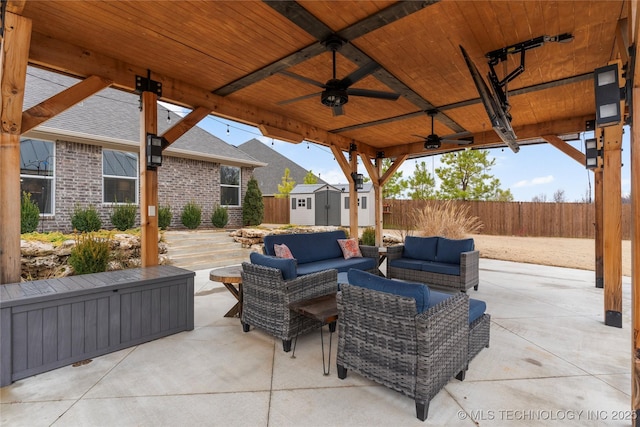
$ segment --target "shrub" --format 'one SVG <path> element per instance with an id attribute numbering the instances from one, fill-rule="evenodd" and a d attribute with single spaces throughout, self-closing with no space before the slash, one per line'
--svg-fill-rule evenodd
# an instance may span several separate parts
<path id="1" fill-rule="evenodd" d="M 211 221 L 214 226 L 218 228 L 222 228 L 226 226 L 228 222 L 228 208 L 218 205 L 214 210 L 212 214 Z"/>
<path id="2" fill-rule="evenodd" d="M 76 204 L 71 220 L 72 225 L 73 229 L 82 232 L 92 232 L 101 229 L 102 223 L 95 208 L 91 205 L 84 209 L 77 205 Z"/>
<path id="3" fill-rule="evenodd" d="M 76 245 L 72 250 L 68 262 L 74 270 L 76 274 L 86 274 L 106 271 L 109 259 L 109 238 L 100 238 L 90 233 L 81 233 L 76 236 Z"/>
<path id="4" fill-rule="evenodd" d="M 243 205 L 243 209 L 242 213 L 243 217 L 243 225 L 254 226 L 261 224 L 264 218 L 264 205 L 261 192 L 259 188 L 257 180 L 255 178 L 251 178 L 248 182 L 247 189 Z"/>
<path id="5" fill-rule="evenodd" d="M 166 206 L 162 207 L 161 205 L 158 210 L 158 224 L 160 229 L 165 230 L 168 228 L 171 222 L 172 218 L 172 214 L 170 206 Z"/>
<path id="6" fill-rule="evenodd" d="M 448 200 L 443 202 L 427 204 L 422 210 L 419 210 L 413 215 L 414 223 L 416 227 L 416 235 L 421 236 L 441 236 L 453 239 L 465 238 L 468 234 L 474 234 L 479 232 L 483 226 L 482 222 L 476 217 L 469 215 L 469 206 L 459 205 L 452 201 Z"/>
<path id="7" fill-rule="evenodd" d="M 201 214 L 202 210 L 201 207 L 194 202 L 188 202 L 184 207 L 181 216 L 181 221 L 184 226 L 190 229 L 196 229 L 200 225 L 201 221 Z"/>
<path id="8" fill-rule="evenodd" d="M 363 231 L 361 239 L 361 244 L 363 245 L 374 246 L 375 244 L 375 229 L 371 227 L 366 227 Z"/>
<path id="9" fill-rule="evenodd" d="M 26 233 L 30 233 L 36 230 L 40 219 L 40 213 L 38 205 L 31 199 L 31 194 L 23 191 L 22 195 L 21 206 L 21 234 Z"/>
<path id="10" fill-rule="evenodd" d="M 133 204 L 128 203 L 126 204 L 115 205 L 111 217 L 111 221 L 114 227 L 121 231 L 125 231 L 134 227 L 137 208 L 137 206 Z"/>

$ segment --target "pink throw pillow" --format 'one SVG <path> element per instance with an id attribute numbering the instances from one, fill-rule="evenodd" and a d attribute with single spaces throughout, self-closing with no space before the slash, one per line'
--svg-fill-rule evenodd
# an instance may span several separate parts
<path id="1" fill-rule="evenodd" d="M 356 257 L 362 257 L 362 253 L 361 253 L 357 239 L 353 238 L 348 239 L 337 239 L 343 253 L 344 259 L 348 259 Z"/>
<path id="2" fill-rule="evenodd" d="M 274 244 L 274 251 L 277 257 L 279 258 L 294 259 L 294 258 L 290 250 L 286 244 Z"/>

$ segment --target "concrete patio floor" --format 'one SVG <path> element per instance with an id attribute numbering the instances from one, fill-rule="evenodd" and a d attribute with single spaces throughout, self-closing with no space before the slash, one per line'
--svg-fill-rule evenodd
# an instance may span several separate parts
<path id="1" fill-rule="evenodd" d="M 603 290 L 594 288 L 594 272 L 481 259 L 479 292 L 470 291 L 472 297 L 485 300 L 492 316 L 491 345 L 472 361 L 464 383 L 454 379 L 432 400 L 427 421 L 423 423 L 416 418 L 413 400 L 350 372 L 344 381 L 336 376 L 334 344 L 330 376 L 323 376 L 319 333 L 304 335 L 298 342 L 295 359 L 282 351 L 281 342 L 255 329 L 243 334 L 239 320 L 222 316 L 235 302 L 222 284 L 208 281 L 209 269 L 196 271 L 195 302 L 195 329 L 94 359 L 90 363 L 76 367 L 68 366 L 22 380 L 0 389 L 0 424 L 10 426 L 168 426 L 451 426 L 552 425 L 573 426 L 631 425 L 630 278 L 623 278 L 623 329 L 603 325 Z"/>

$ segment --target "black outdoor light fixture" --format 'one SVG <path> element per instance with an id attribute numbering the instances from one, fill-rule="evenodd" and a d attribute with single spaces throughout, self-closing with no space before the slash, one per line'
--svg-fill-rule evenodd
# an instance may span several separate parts
<path id="1" fill-rule="evenodd" d="M 604 127 L 619 124 L 622 119 L 620 107 L 621 95 L 621 90 L 619 86 L 619 78 L 618 63 L 594 69 L 595 96 L 596 110 L 596 127 Z"/>
<path id="2" fill-rule="evenodd" d="M 598 168 L 599 164 L 599 159 L 601 155 L 601 151 L 598 147 L 598 139 L 594 138 L 589 139 L 585 140 L 585 153 L 586 163 L 585 165 L 587 169 L 594 169 Z"/>
<path id="3" fill-rule="evenodd" d="M 147 167 L 155 169 L 157 167 L 162 166 L 162 155 L 163 137 L 152 134 L 147 134 L 146 155 L 147 163 Z"/>
<path id="4" fill-rule="evenodd" d="M 364 180 L 363 175 L 355 172 L 354 171 L 351 175 L 353 181 L 356 189 L 359 190 L 363 188 L 363 184 Z"/>

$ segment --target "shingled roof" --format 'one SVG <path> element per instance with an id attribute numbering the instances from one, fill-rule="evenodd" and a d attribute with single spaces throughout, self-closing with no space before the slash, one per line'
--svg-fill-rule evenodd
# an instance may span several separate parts
<path id="1" fill-rule="evenodd" d="M 101 91 L 37 127 L 26 135 L 35 138 L 68 140 L 96 144 L 134 147 L 139 145 L 140 125 L 139 96 L 118 90 L 108 88 Z M 265 165 L 248 154 L 199 127 L 195 126 L 173 143 L 166 151 L 167 155 L 200 159 L 231 165 L 252 167 Z M 28 68 L 24 104 L 25 110 L 56 94 L 77 82 L 76 79 L 32 67 Z M 158 133 L 160 134 L 180 120 L 181 116 L 158 105 Z M 171 116 L 171 123 L 167 123 L 167 115 Z"/>
<path id="2" fill-rule="evenodd" d="M 238 146 L 238 148 L 252 157 L 268 164 L 267 166 L 255 168 L 253 173 L 254 177 L 258 182 L 259 187 L 263 195 L 272 195 L 278 193 L 277 185 L 281 183 L 285 169 L 289 168 L 291 178 L 298 184 L 302 184 L 308 171 L 297 164 L 260 141 L 254 138 Z M 318 184 L 325 184 L 327 183 L 318 177 Z"/>

